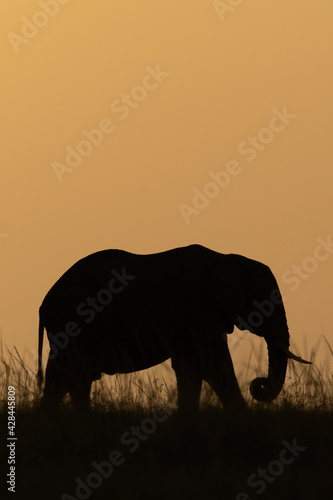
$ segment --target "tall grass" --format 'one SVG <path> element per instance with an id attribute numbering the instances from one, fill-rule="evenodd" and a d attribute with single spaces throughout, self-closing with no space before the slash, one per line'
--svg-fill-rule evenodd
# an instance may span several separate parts
<path id="1" fill-rule="evenodd" d="M 293 362 L 289 363 L 285 386 L 279 397 L 273 403 L 264 404 L 253 401 L 248 391 L 249 379 L 267 374 L 267 356 L 262 347 L 253 345 L 249 358 L 242 371 L 238 362 L 234 362 L 242 391 L 252 411 L 230 417 L 223 411 L 215 394 L 208 385 L 204 383 L 201 399 L 202 410 L 197 417 L 180 423 L 173 411 L 165 423 L 158 424 L 154 433 L 148 433 L 134 454 L 120 441 L 122 436 L 142 427 L 143 423 L 151 420 L 154 409 L 162 403 L 175 408 L 177 397 L 175 378 L 169 363 L 165 364 L 164 374 L 159 366 L 149 371 L 109 377 L 104 376 L 93 384 L 91 395 L 93 412 L 81 414 L 71 411 L 69 397 L 65 398 L 61 419 L 57 413 L 46 415 L 36 407 L 40 397 L 36 381 L 36 367 L 29 364 L 15 347 L 11 350 L 0 348 L 0 393 L 1 403 L 0 420 L 6 422 L 7 388 L 10 384 L 16 388 L 17 418 L 17 486 L 16 499 L 57 500 L 66 492 L 76 498 L 76 477 L 84 481 L 95 470 L 92 464 L 106 461 L 111 450 L 120 450 L 125 458 L 124 466 L 116 467 L 110 478 L 102 481 L 102 485 L 93 491 L 91 498 L 104 500 L 108 498 L 123 500 L 135 498 L 152 498 L 195 499 L 240 498 L 240 493 L 246 491 L 251 499 L 257 497 L 255 490 L 248 485 L 248 478 L 259 470 L 276 462 L 286 441 L 290 444 L 295 442 L 306 450 L 290 465 L 286 465 L 283 473 L 267 485 L 267 498 L 281 500 L 332 498 L 331 473 L 333 442 L 332 426 L 333 404 L 333 379 L 330 365 L 333 355 L 331 347 L 323 337 L 321 341 L 328 354 L 326 362 L 316 363 L 317 346 L 310 355 L 313 365 L 303 365 Z M 0 456 L 7 456 L 7 447 L 1 447 Z"/>
<path id="2" fill-rule="evenodd" d="M 158 368 L 144 372 L 111 376 L 102 376 L 101 380 L 93 382 L 91 396 L 92 406 L 101 410 L 134 409 L 139 407 L 150 410 L 162 402 L 176 406 L 177 392 L 174 374 L 169 364 L 165 362 L 163 375 Z M 294 362 L 289 362 L 285 385 L 279 397 L 269 406 L 276 408 L 283 406 L 292 406 L 301 409 L 333 409 L 333 376 L 331 367 L 333 356 L 333 350 L 327 339 L 323 336 L 313 348 L 309 357 L 313 364 L 305 365 Z M 37 386 L 36 377 L 36 368 L 29 365 L 20 354 L 16 347 L 11 350 L 4 348 L 1 342 L 0 347 L 0 405 L 6 405 L 7 387 L 11 385 L 15 387 L 18 407 L 23 408 L 33 407 L 38 401 L 40 397 Z M 253 344 L 251 353 L 247 363 L 238 377 L 241 388 L 245 398 L 251 406 L 257 407 L 258 403 L 254 402 L 249 393 L 249 380 L 257 376 L 263 376 L 267 371 L 267 361 L 263 354 L 262 345 L 258 350 Z M 204 383 L 201 399 L 201 406 L 215 406 L 219 404 L 217 398 L 209 386 Z M 325 362 L 316 363 L 316 354 L 321 343 L 325 345 L 328 355 Z M 65 403 L 70 401 L 68 396 Z"/>
<path id="3" fill-rule="evenodd" d="M 296 407 L 301 410 L 312 409 L 333 409 L 333 373 L 332 369 L 333 359 L 333 351 L 331 346 L 325 336 L 321 336 L 308 354 L 306 347 L 303 349 L 304 355 L 312 364 L 310 365 L 304 364 L 294 361 L 289 361 L 287 370 L 285 383 L 280 395 L 276 400 L 268 404 L 273 408 L 280 408 L 283 406 L 291 406 Z M 255 377 L 264 376 L 267 371 L 267 355 L 265 359 L 263 352 L 263 342 L 257 350 L 251 341 L 252 347 L 248 363 L 244 369 L 240 382 L 242 390 L 249 402 L 255 406 L 262 406 L 262 403 L 251 402 L 251 397 L 249 393 L 249 386 L 248 381 Z M 320 347 L 324 348 L 327 354 L 325 361 L 317 361 L 316 358 Z M 292 350 L 299 353 L 297 346 L 293 345 Z"/>

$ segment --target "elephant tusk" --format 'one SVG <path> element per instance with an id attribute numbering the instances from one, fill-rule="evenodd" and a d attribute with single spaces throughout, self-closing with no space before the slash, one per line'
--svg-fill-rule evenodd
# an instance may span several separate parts
<path id="1" fill-rule="evenodd" d="M 280 347 L 285 353 L 289 359 L 292 359 L 298 362 L 305 364 L 312 364 L 312 362 L 304 360 L 301 357 L 297 356 L 288 349 L 282 342 L 278 340 L 277 342 Z"/>
<path id="2" fill-rule="evenodd" d="M 301 357 L 297 356 L 291 352 L 291 351 L 287 349 L 287 353 L 288 357 L 289 358 L 304 364 L 312 364 L 312 362 L 304 360 Z"/>

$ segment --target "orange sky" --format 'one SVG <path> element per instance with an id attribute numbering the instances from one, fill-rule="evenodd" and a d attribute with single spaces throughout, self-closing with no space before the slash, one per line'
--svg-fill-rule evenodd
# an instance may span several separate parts
<path id="1" fill-rule="evenodd" d="M 38 309 L 47 291 L 65 270 L 83 256 L 103 248 L 120 248 L 139 253 L 151 253 L 196 242 L 223 253 L 239 253 L 270 265 L 283 292 L 292 338 L 305 358 L 304 335 L 309 349 L 315 346 L 319 336 L 324 334 L 333 345 L 332 270 L 332 190 L 333 172 L 331 162 L 333 87 L 332 50 L 332 3 L 303 0 L 242 2 L 223 13 L 217 2 L 197 0 L 158 2 L 150 0 L 77 2 L 69 0 L 25 1 L 23 5 L 12 1 L 3 6 L 0 24 L 2 39 L 1 119 L 0 252 L 1 271 L 0 324 L 4 343 L 32 353 L 37 347 Z"/>

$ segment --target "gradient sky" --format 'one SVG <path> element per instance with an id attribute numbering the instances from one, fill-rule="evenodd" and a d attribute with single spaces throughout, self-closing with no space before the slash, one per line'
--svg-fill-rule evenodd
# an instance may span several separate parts
<path id="1" fill-rule="evenodd" d="M 329 245 L 332 234 L 332 118 L 333 108 L 332 27 L 333 3 L 304 0 L 245 1 L 225 13 L 211 1 L 196 0 L 159 2 L 151 0 L 75 2 L 30 1 L 6 3 L 0 20 L 2 73 L 1 84 L 1 109 L 0 260 L 1 264 L 0 325 L 4 344 L 32 354 L 37 346 L 38 309 L 47 291 L 66 269 L 83 256 L 105 248 L 119 248 L 139 253 L 152 253 L 197 242 L 222 253 L 238 253 L 265 263 L 272 269 L 284 295 L 289 327 L 299 353 L 306 357 L 323 334 L 333 344 L 333 250 Z M 68 168 L 65 155 L 74 148 L 85 152 L 77 166 Z M 81 144 L 88 132 L 101 126 L 105 132 L 93 136 L 100 145 Z M 212 172 L 224 179 L 218 188 L 212 184 Z M 198 192 L 210 194 L 211 198 L 199 199 Z M 68 171 L 59 174 L 59 164 L 64 164 Z M 327 351 L 322 344 L 320 356 L 327 357 Z"/>

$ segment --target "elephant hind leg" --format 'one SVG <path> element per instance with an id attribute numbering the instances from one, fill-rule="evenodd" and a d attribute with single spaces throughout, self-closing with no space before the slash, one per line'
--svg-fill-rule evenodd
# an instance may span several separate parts
<path id="1" fill-rule="evenodd" d="M 202 377 L 199 365 L 194 358 L 174 355 L 172 358 L 172 366 L 175 372 L 177 380 L 178 398 L 178 413 L 186 415 L 198 412 L 202 381 Z"/>
<path id="2" fill-rule="evenodd" d="M 43 395 L 41 400 L 41 404 L 43 408 L 59 408 L 60 404 L 64 397 L 68 392 L 68 388 L 66 385 L 62 370 L 60 365 L 56 359 L 49 358 L 46 369 L 45 384 Z"/>
<path id="3" fill-rule="evenodd" d="M 69 386 L 69 391 L 72 401 L 74 408 L 79 409 L 90 409 L 90 394 L 91 390 L 92 380 L 88 378 L 81 378 L 72 381 Z"/>
<path id="4" fill-rule="evenodd" d="M 73 404 L 75 408 L 90 408 L 90 394 L 92 379 L 87 373 L 82 373 L 82 367 L 73 363 L 69 370 L 67 360 L 62 358 L 60 360 L 59 355 L 54 358 L 49 358 L 46 369 L 45 385 L 41 403 L 43 408 L 55 408 L 59 407 L 61 402 L 66 394 L 70 393 Z"/>

